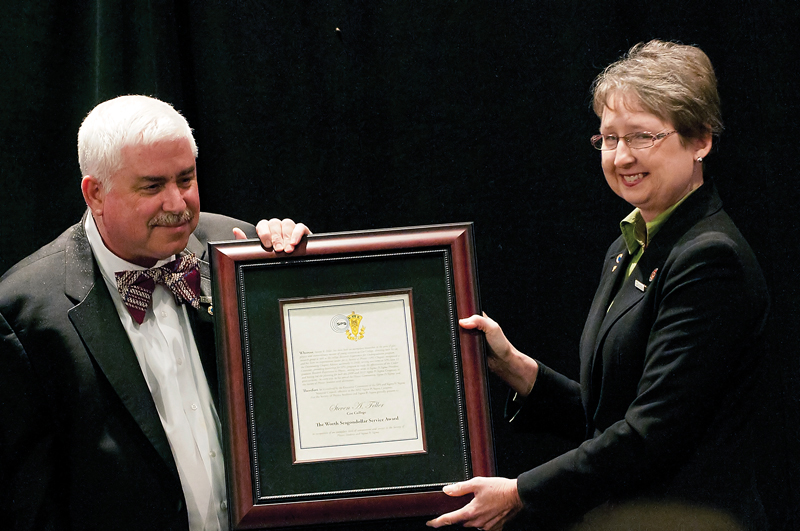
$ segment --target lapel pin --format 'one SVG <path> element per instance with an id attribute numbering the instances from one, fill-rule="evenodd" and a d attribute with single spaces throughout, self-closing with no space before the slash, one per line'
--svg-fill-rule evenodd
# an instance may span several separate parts
<path id="1" fill-rule="evenodd" d="M 634 283 L 635 287 L 641 291 L 644 292 L 646 288 L 646 285 L 641 282 L 637 279 Z"/>
<path id="2" fill-rule="evenodd" d="M 207 309 L 208 314 L 213 316 L 213 304 L 212 297 L 208 296 L 201 296 L 200 299 L 200 303 L 203 304 L 207 304 L 209 305 Z"/>
<path id="3" fill-rule="evenodd" d="M 613 272 L 616 270 L 618 266 L 616 265 L 614 265 L 612 269 L 612 273 Z"/>
<path id="4" fill-rule="evenodd" d="M 651 282 L 654 280 L 657 274 L 658 270 L 658 268 L 655 268 L 650 275 L 649 280 Z"/>
<path id="5" fill-rule="evenodd" d="M 621 263 L 623 257 L 623 253 L 620 253 L 616 258 L 616 262 L 617 264 Z"/>

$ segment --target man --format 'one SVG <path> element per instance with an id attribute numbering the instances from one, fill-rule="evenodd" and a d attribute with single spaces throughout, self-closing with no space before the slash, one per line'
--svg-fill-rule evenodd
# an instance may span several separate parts
<path id="1" fill-rule="evenodd" d="M 266 248 L 290 253 L 309 229 L 290 220 L 262 220 L 257 227 L 223 216 L 200 213 L 196 164 L 197 148 L 186 120 L 166 103 L 143 96 L 125 96 L 102 103 L 89 114 L 80 128 L 78 141 L 82 192 L 89 209 L 80 222 L 8 271 L 0 280 L 0 509 L 5 529 L 227 530 L 228 526 L 225 479 L 216 406 L 216 376 L 213 331 L 208 305 L 209 273 L 205 249 L 207 241 L 258 236 Z"/>

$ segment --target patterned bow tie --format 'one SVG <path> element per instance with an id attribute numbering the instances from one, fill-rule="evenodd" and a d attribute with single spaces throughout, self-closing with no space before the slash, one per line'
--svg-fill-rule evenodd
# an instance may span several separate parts
<path id="1" fill-rule="evenodd" d="M 158 282 L 172 291 L 178 303 L 187 302 L 195 308 L 199 308 L 200 280 L 197 257 L 190 253 L 162 266 L 145 270 L 115 272 L 117 287 L 122 299 L 133 319 L 139 324 L 143 322 L 146 312 L 152 301 L 152 294 Z"/>

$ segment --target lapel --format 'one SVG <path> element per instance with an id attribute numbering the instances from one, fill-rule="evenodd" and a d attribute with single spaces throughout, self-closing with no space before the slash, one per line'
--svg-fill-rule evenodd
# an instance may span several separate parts
<path id="1" fill-rule="evenodd" d="M 171 450 L 149 390 L 134 352 L 109 293 L 96 265 L 84 228 L 83 221 L 74 228 L 66 247 L 66 295 L 77 303 L 68 313 L 70 320 L 86 346 L 88 353 L 92 356 L 112 387 L 149 441 L 176 477 L 178 473 Z"/>
<path id="2" fill-rule="evenodd" d="M 66 247 L 66 284 L 65 293 L 77 304 L 68 313 L 70 320 L 86 346 L 88 351 L 144 434 L 176 477 L 178 473 L 167 438 L 134 351 L 119 319 L 114 304 L 97 267 L 84 228 L 85 215 L 81 222 L 74 227 L 73 233 Z M 193 234 L 186 248 L 200 257 L 201 285 L 202 295 L 210 295 L 210 271 L 204 246 Z M 212 395 L 216 394 L 216 374 L 213 362 L 214 352 L 202 341 L 198 341 L 198 349 L 209 379 Z M 189 307 L 189 313 L 194 331 L 199 327 L 204 315 L 210 320 L 205 303 L 198 312 Z"/>
<path id="3" fill-rule="evenodd" d="M 583 348 L 589 347 L 589 352 L 594 351 L 595 339 L 605 318 L 616 288 L 624 277 L 624 272 L 630 259 L 631 258 L 621 237 L 610 249 L 605 261 L 599 286 L 592 303 L 583 334 Z"/>
<path id="4" fill-rule="evenodd" d="M 187 305 L 187 310 L 201 361 L 214 403 L 218 406 L 218 381 L 213 326 L 211 295 L 211 276 L 210 265 L 208 261 L 206 246 L 193 234 L 189 238 L 185 252 L 193 252 L 199 259 L 198 265 L 201 277 L 201 307 L 197 310 Z"/>
<path id="5" fill-rule="evenodd" d="M 193 234 L 190 236 L 184 253 L 191 252 L 195 254 L 199 260 L 198 266 L 201 274 L 201 293 L 203 297 L 207 297 L 206 301 L 210 301 L 211 291 L 211 281 L 210 266 L 207 260 L 207 250 L 205 245 Z"/>
<path id="6" fill-rule="evenodd" d="M 592 347 L 593 354 L 596 358 L 603 340 L 612 326 L 633 306 L 639 302 L 644 296 L 647 287 L 647 283 L 642 277 L 642 258 L 633 270 L 628 278 L 623 280 L 622 283 L 613 299 L 613 305 L 609 300 L 610 307 L 602 318 L 601 324 L 595 337 Z"/>
<path id="7" fill-rule="evenodd" d="M 581 366 L 581 387 L 585 404 L 592 391 L 592 384 L 593 358 L 599 330 L 604 321 L 616 287 L 624 276 L 624 272 L 630 259 L 630 256 L 623 240 L 619 238 L 610 248 L 605 260 L 599 286 L 592 302 L 582 336 L 580 352 Z"/>
<path id="8" fill-rule="evenodd" d="M 709 180 L 681 204 L 666 221 L 640 259 L 630 276 L 624 280 L 613 300 L 613 305 L 608 309 L 612 297 L 619 278 L 620 270 L 627 268 L 628 254 L 622 238 L 612 246 L 612 251 L 607 258 L 606 269 L 591 308 L 581 345 L 582 373 L 582 382 L 587 382 L 591 386 L 593 370 L 604 340 L 615 323 L 645 296 L 649 289 L 657 289 L 649 286 L 659 281 L 659 272 L 663 272 L 665 263 L 676 244 L 685 233 L 702 218 L 709 216 L 721 209 L 722 205 L 713 182 Z M 612 273 L 613 266 L 608 264 L 610 257 L 613 261 L 620 252 L 624 255 L 622 263 L 625 267 L 619 267 Z"/>

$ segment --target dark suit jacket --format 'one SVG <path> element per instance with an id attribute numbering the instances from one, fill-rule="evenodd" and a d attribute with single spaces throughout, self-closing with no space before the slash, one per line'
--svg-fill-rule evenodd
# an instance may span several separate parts
<path id="1" fill-rule="evenodd" d="M 166 435 L 134 353 L 95 261 L 81 222 L 9 270 L 0 281 L 0 510 L 5 529 L 188 530 L 188 521 L 182 489 Z M 231 240 L 234 225 L 255 236 L 252 225 L 214 214 L 201 214 L 199 223 L 186 248 L 205 260 L 207 240 Z M 216 381 L 213 330 L 206 306 L 197 311 L 190 310 L 194 331 L 212 391 Z M 204 292 L 209 288 L 208 263 L 201 263 Z"/>
<path id="2" fill-rule="evenodd" d="M 754 478 L 752 424 L 763 331 L 769 306 L 765 280 L 752 250 L 723 209 L 713 183 L 707 182 L 675 210 L 645 251 L 629 279 L 623 279 L 630 256 L 621 238 L 612 244 L 606 256 L 600 282 L 582 336 L 580 350 L 580 385 L 542 365 L 532 392 L 512 422 L 523 426 L 548 425 L 584 439 L 579 447 L 518 477 L 518 488 L 531 518 L 547 528 L 582 514 L 601 503 L 640 499 L 672 501 L 718 509 L 736 516 L 751 529 L 764 529 L 764 515 Z"/>

